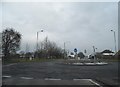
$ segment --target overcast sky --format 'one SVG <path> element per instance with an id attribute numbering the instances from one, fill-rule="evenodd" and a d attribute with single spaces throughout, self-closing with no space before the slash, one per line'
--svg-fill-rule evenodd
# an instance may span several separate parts
<path id="1" fill-rule="evenodd" d="M 109 31 L 112 29 L 117 32 L 116 33 L 117 42 L 118 44 L 118 3 L 116 2 L 14 2 L 8 3 L 10 2 L 6 2 L 2 3 L 2 20 L 3 18 L 2 25 L 2 29 L 4 29 L 7 27 L 11 27 L 13 28 L 22 34 L 22 37 L 21 50 L 25 51 L 27 43 L 29 46 L 29 50 L 31 51 L 35 50 L 36 44 L 36 32 L 41 30 L 42 28 L 44 31 L 43 33 L 39 32 L 39 42 L 43 40 L 46 36 L 52 41 L 56 42 L 56 43 L 63 48 L 64 41 L 66 44 L 66 49 L 73 51 L 74 48 L 77 48 L 79 52 L 80 51 L 84 52 L 85 48 L 86 49 L 88 54 L 93 52 L 93 50 L 92 46 L 94 46 L 99 49 L 95 50 L 98 51 L 102 51 L 106 49 L 110 49 L 114 51 L 114 41 L 113 32 Z"/>

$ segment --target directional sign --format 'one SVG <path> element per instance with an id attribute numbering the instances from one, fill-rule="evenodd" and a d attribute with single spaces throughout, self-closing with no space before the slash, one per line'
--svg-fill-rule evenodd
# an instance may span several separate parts
<path id="1" fill-rule="evenodd" d="M 77 49 L 75 47 L 74 52 L 77 52 Z"/>

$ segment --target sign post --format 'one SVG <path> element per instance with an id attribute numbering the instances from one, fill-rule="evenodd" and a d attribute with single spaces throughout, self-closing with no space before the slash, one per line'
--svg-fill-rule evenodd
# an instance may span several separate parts
<path id="1" fill-rule="evenodd" d="M 74 49 L 75 55 L 75 59 L 78 59 L 77 54 L 77 49 L 76 48 Z"/>

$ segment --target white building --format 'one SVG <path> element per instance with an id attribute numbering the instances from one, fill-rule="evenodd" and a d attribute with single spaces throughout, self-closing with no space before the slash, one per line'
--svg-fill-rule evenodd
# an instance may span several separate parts
<path id="1" fill-rule="evenodd" d="M 104 50 L 102 53 L 101 51 L 102 55 L 107 56 L 114 56 L 116 54 L 110 50 Z"/>

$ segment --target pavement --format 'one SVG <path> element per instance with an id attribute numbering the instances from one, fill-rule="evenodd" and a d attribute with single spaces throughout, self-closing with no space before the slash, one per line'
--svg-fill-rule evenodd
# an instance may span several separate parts
<path id="1" fill-rule="evenodd" d="M 38 63 L 40 62 L 23 63 L 19 63 L 7 65 L 3 65 L 2 68 L 3 68 L 3 72 L 2 79 L 3 85 L 15 85 L 13 84 L 20 85 L 46 85 L 44 84 L 53 85 L 97 85 L 95 86 L 104 85 L 118 85 L 118 63 L 116 62 L 112 62 L 107 65 L 101 66 L 80 66 L 66 65 L 61 63 L 62 61 L 60 60 L 58 61 L 46 62 Z"/>

